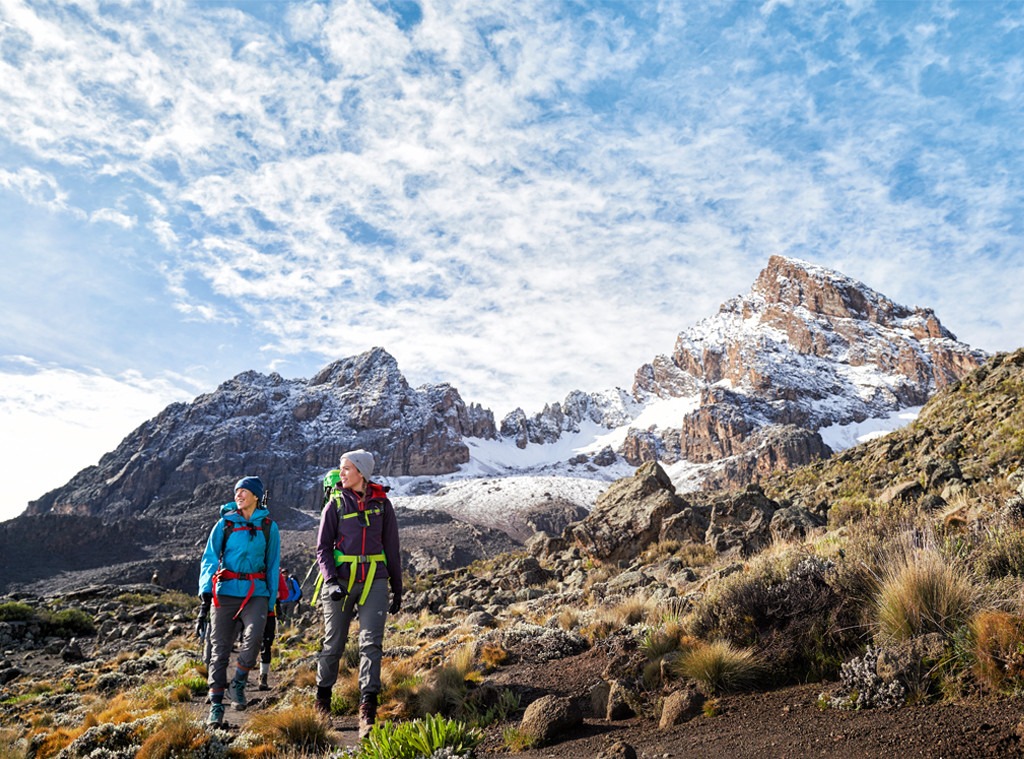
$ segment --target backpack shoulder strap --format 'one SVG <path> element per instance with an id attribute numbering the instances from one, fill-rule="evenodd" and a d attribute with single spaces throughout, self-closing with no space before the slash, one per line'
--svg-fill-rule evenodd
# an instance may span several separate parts
<path id="1" fill-rule="evenodd" d="M 222 541 L 219 554 L 220 563 L 223 564 L 224 557 L 228 540 L 231 532 L 234 530 L 235 526 L 233 520 L 229 520 L 222 517 L 223 526 L 222 535 Z"/>

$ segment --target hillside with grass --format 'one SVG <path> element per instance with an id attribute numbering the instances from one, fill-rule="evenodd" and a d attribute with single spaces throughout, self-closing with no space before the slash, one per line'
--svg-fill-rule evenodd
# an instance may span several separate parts
<path id="1" fill-rule="evenodd" d="M 0 608 L 0 759 L 103 757 L 458 757 L 504 754 L 528 759 L 651 756 L 1007 756 L 1021 753 L 1024 669 L 1024 350 L 995 356 L 979 369 L 938 392 L 910 427 L 737 492 L 678 493 L 660 465 L 650 461 L 607 489 L 588 516 L 554 537 L 538 535 L 523 551 L 410 578 L 407 605 L 388 621 L 379 726 L 362 745 L 355 738 L 357 675 L 352 642 L 327 721 L 312 712 L 315 661 L 321 630 L 319 612 L 306 606 L 280 625 L 269 690 L 251 689 L 250 709 L 230 716 L 228 730 L 205 727 L 205 670 L 192 629 L 193 598 L 153 586 L 95 586 L 57 597 L 5 596 Z"/>

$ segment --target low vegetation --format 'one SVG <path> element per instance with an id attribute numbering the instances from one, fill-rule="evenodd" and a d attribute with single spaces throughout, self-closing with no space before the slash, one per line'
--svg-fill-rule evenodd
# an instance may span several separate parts
<path id="1" fill-rule="evenodd" d="M 158 620 L 159 645 L 62 667 L 43 678 L 15 677 L 6 681 L 0 708 L 0 759 L 101 756 L 355 757 L 362 759 L 471 755 L 484 750 L 520 752 L 534 745 L 535 738 L 519 724 L 533 682 L 497 686 L 505 668 L 548 661 L 595 649 L 617 652 L 616 676 L 634 713 L 649 717 L 670 692 L 690 685 L 702 692 L 704 718 L 715 718 L 724 694 L 797 682 L 821 682 L 823 709 L 891 708 L 924 701 L 1024 694 L 1024 418 L 1018 403 L 1023 372 L 992 371 L 978 373 L 941 393 L 916 422 L 905 430 L 764 483 L 764 494 L 780 505 L 811 504 L 822 525 L 750 555 L 711 552 L 708 545 L 676 540 L 651 543 L 632 562 L 602 563 L 588 556 L 543 557 L 539 563 L 563 563 L 545 582 L 527 583 L 489 619 L 470 623 L 469 584 L 491 582 L 489 593 L 507 589 L 506 568 L 532 560 L 521 554 L 478 563 L 470 570 L 415 577 L 409 593 L 441 590 L 462 605 L 403 613 L 388 623 L 380 714 L 382 720 L 359 747 L 343 749 L 336 732 L 311 709 L 319 625 L 315 614 L 281 625 L 273 670 L 279 687 L 233 736 L 203 726 L 205 675 L 187 617 L 195 605 L 187 596 L 124 593 L 116 601 L 121 611 L 135 609 Z M 0 630 L 27 630 L 54 656 L 72 639 L 110 635 L 109 621 L 74 605 L 55 607 L 14 598 L 0 603 Z M 359 702 L 355 634 L 331 703 L 334 714 L 352 719 Z M 599 718 L 610 704 L 594 696 Z M 998 405 L 998 425 L 986 418 Z"/>

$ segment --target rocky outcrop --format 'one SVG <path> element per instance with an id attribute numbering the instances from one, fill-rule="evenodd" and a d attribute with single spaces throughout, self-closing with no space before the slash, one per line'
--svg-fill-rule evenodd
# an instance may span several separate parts
<path id="1" fill-rule="evenodd" d="M 635 557 L 659 536 L 664 520 L 687 507 L 686 502 L 676 494 L 674 486 L 660 465 L 655 462 L 648 462 L 640 467 L 634 476 L 616 481 L 599 497 L 593 510 L 584 520 L 566 528 L 564 538 L 580 547 L 586 554 L 600 561 L 627 561 Z"/>
<path id="2" fill-rule="evenodd" d="M 670 463 L 682 461 L 717 465 L 708 469 L 704 487 L 738 487 L 774 471 L 792 468 L 832 453 L 815 433 L 824 426 L 857 422 L 923 403 L 933 394 L 979 366 L 987 355 L 957 341 L 930 310 L 904 307 L 845 275 L 794 259 L 773 255 L 747 295 L 725 302 L 718 314 L 679 334 L 672 356 L 659 356 L 637 371 L 632 391 L 637 400 L 694 397 L 694 409 L 669 425 L 628 432 L 622 453 L 633 465 L 654 458 Z"/>
<path id="3" fill-rule="evenodd" d="M 770 544 L 772 538 L 770 528 L 778 504 L 766 497 L 759 486 L 751 485 L 741 493 L 719 497 L 713 503 L 705 541 L 714 548 L 716 553 L 724 555 L 747 556 L 758 552 Z"/>
<path id="4" fill-rule="evenodd" d="M 318 485 L 325 470 L 337 465 L 341 452 L 362 447 L 376 454 L 379 474 L 390 476 L 450 473 L 470 458 L 463 437 L 496 437 L 492 414 L 476 405 L 466 405 L 454 388 L 444 384 L 411 389 L 391 356 L 380 348 L 329 365 L 310 380 L 286 380 L 276 374 L 243 373 L 189 404 L 174 404 L 133 432 L 95 466 L 85 469 L 64 486 L 29 504 L 27 515 L 56 514 L 100 515 L 106 518 L 186 512 L 230 500 L 233 483 L 243 474 L 258 474 L 267 485 L 270 504 L 318 511 L 320 494 Z"/>
<path id="5" fill-rule="evenodd" d="M 541 412 L 530 417 L 520 408 L 516 408 L 503 419 L 500 426 L 500 437 L 514 440 L 518 448 L 524 448 L 529 444 L 543 444 L 555 442 L 565 433 L 577 433 L 585 423 L 611 428 L 627 423 L 635 412 L 632 408 L 634 402 L 625 391 L 617 390 L 600 393 L 585 393 L 577 390 L 572 392 L 560 403 L 546 404 Z"/>

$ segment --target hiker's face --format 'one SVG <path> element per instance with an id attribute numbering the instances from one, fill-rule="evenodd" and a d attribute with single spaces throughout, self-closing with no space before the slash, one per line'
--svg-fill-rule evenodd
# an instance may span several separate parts
<path id="1" fill-rule="evenodd" d="M 357 489 L 361 489 L 364 479 L 355 466 L 347 459 L 341 459 L 340 464 L 340 475 L 341 483 L 344 488 Z"/>
<path id="2" fill-rule="evenodd" d="M 252 492 L 244 488 L 239 488 L 235 490 L 235 501 L 239 508 L 244 511 L 249 511 L 254 510 L 257 504 L 257 498 Z"/>

